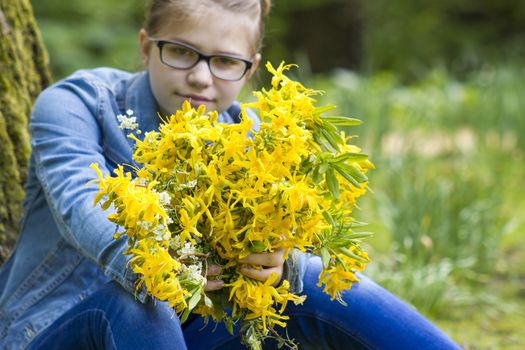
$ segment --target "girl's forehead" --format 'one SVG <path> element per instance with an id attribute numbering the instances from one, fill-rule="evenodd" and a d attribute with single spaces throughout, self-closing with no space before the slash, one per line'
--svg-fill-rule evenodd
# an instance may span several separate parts
<path id="1" fill-rule="evenodd" d="M 176 16 L 169 18 L 160 25 L 158 31 L 155 36 L 161 37 L 163 39 L 183 41 L 206 53 L 215 53 L 232 54 L 246 56 L 251 56 L 255 54 L 257 49 L 257 40 L 259 27 L 257 21 L 252 19 L 249 15 L 230 11 L 221 7 L 208 8 L 202 7 L 199 11 L 195 11 L 182 19 Z"/>

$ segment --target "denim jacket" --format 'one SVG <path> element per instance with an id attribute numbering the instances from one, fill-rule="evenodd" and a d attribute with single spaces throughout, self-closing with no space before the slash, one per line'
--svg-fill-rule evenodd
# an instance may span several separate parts
<path id="1" fill-rule="evenodd" d="M 136 277 L 127 266 L 128 257 L 122 254 L 127 245 L 125 237 L 115 241 L 113 235 L 118 228 L 106 218 L 109 213 L 92 204 L 97 191 L 97 187 L 85 185 L 97 175 L 89 166 L 93 162 L 98 163 L 103 173 L 111 173 L 118 164 L 133 164 L 132 155 L 133 140 L 127 137 L 128 130 L 119 128 L 118 115 L 132 109 L 142 132 L 156 129 L 159 125 L 158 109 L 150 87 L 148 72 L 132 74 L 108 68 L 80 71 L 46 89 L 38 98 L 34 106 L 30 126 L 32 148 L 21 229 L 14 251 L 0 271 L 0 349 L 18 349 L 25 348 L 40 333 L 60 316 L 102 285 L 113 278 L 131 293 L 135 293 L 138 300 L 144 302 L 147 297 L 145 290 L 135 292 Z M 236 103 L 218 117 L 220 122 L 236 123 L 240 105 Z M 258 118 L 252 118 L 256 129 L 259 124 Z M 285 274 L 291 269 L 285 266 Z"/>

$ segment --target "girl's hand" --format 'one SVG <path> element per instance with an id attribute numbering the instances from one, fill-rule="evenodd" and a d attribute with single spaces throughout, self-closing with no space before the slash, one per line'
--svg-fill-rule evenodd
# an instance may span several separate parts
<path id="1" fill-rule="evenodd" d="M 273 286 L 277 286 L 280 282 L 283 274 L 284 256 L 284 248 L 280 248 L 271 253 L 255 253 L 239 260 L 240 263 L 245 265 L 241 266 L 240 271 L 244 275 L 257 280 L 266 281 L 272 273 L 276 273 L 278 276 L 277 280 L 273 284 Z M 250 267 L 251 264 L 261 268 L 259 269 Z"/>
<path id="2" fill-rule="evenodd" d="M 208 291 L 213 291 L 221 289 L 224 285 L 224 281 L 220 280 L 210 279 L 208 278 L 211 277 L 218 276 L 221 272 L 221 268 L 217 265 L 210 264 L 212 265 L 208 265 L 206 273 L 207 282 L 204 288 L 205 291 L 210 292 Z"/>

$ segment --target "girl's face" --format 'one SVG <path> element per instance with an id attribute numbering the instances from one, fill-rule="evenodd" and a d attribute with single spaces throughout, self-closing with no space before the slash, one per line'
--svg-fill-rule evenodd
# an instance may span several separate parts
<path id="1" fill-rule="evenodd" d="M 171 114 L 180 109 L 184 100 L 189 100 L 194 107 L 204 104 L 207 110 L 225 111 L 232 104 L 243 86 L 256 69 L 260 61 L 260 55 L 253 52 L 254 31 L 257 30 L 257 24 L 243 16 L 221 8 L 208 9 L 204 8 L 199 12 L 197 20 L 191 20 L 186 24 L 171 23 L 168 16 L 165 24 L 161 25 L 157 33 L 151 34 L 142 29 L 139 34 L 139 40 L 142 58 L 149 72 L 152 90 L 162 113 Z M 159 40 L 174 41 L 191 46 L 204 55 L 224 55 L 242 58 L 253 62 L 251 69 L 239 81 L 228 81 L 219 79 L 211 73 L 206 60 L 202 59 L 192 68 L 185 70 L 170 67 L 161 62 L 159 47 L 150 40 L 150 35 Z"/>

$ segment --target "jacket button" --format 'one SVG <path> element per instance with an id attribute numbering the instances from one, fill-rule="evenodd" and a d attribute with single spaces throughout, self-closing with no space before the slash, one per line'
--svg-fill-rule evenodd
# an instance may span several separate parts
<path id="1" fill-rule="evenodd" d="M 35 333 L 31 326 L 26 326 L 24 330 L 25 334 L 27 338 L 32 338 L 35 334 Z"/>

